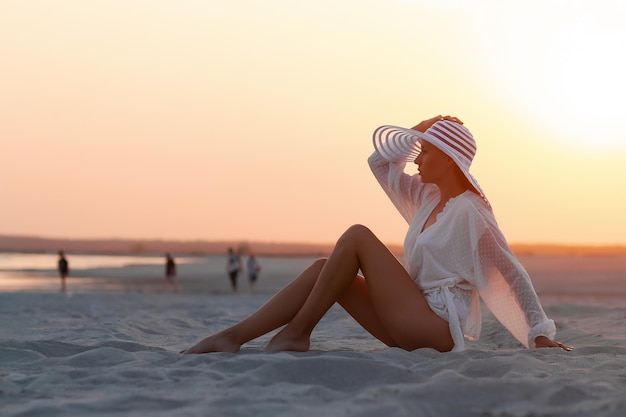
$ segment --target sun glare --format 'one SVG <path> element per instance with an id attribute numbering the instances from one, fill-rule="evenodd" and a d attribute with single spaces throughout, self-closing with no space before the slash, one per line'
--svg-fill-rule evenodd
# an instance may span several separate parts
<path id="1" fill-rule="evenodd" d="M 626 30 L 599 27 L 592 23 L 580 24 L 565 29 L 549 41 L 544 52 L 543 70 L 538 81 L 544 87 L 546 100 L 538 106 L 549 115 L 544 121 L 567 136 L 569 140 L 587 144 L 592 143 L 603 148 L 613 148 L 624 144 L 625 130 L 621 115 L 626 94 L 626 84 L 624 80 L 626 65 L 621 52 L 626 44 Z"/>
<path id="2" fill-rule="evenodd" d="M 555 3 L 548 3 L 542 14 L 534 14 L 535 9 L 517 6 L 513 13 L 509 10 L 508 19 L 497 20 L 497 11 L 492 12 L 489 19 L 480 21 L 485 24 L 481 29 L 487 49 L 488 67 L 494 76 L 493 82 L 499 82 L 503 99 L 520 108 L 531 123 L 549 131 L 548 135 L 558 141 L 567 141 L 568 145 L 588 146 L 591 141 L 598 150 L 626 148 L 626 125 L 621 121 L 626 95 L 626 62 L 623 58 L 623 50 L 626 44 L 626 31 L 619 13 L 600 13 L 576 11 L 574 7 L 562 8 Z M 536 27 L 529 26 L 528 22 L 535 22 Z"/>

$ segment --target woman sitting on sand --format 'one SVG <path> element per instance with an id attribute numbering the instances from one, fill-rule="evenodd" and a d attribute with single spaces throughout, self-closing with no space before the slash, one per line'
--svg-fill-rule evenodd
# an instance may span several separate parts
<path id="1" fill-rule="evenodd" d="M 336 301 L 366 330 L 388 346 L 405 349 L 432 348 L 442 352 L 464 350 L 464 336 L 470 340 L 479 338 L 481 326 L 480 296 L 503 325 L 526 347 L 551 347 L 570 348 L 554 340 L 556 324 L 546 317 L 527 273 L 511 251 L 495 220 L 490 206 L 479 185 L 468 170 L 477 149 L 472 134 L 456 117 L 436 116 L 408 129 L 384 125 L 374 132 L 375 151 L 368 160 L 372 171 L 391 200 L 410 226 L 404 243 L 405 265 L 401 264 L 379 239 L 363 225 L 353 225 L 339 239 L 330 257 L 316 261 L 253 314 L 233 326 L 202 340 L 183 353 L 237 352 L 244 343 L 284 326 L 266 345 L 267 351 L 308 351 L 312 330 Z M 419 167 L 416 175 L 404 174 L 405 163 L 413 160 Z"/>

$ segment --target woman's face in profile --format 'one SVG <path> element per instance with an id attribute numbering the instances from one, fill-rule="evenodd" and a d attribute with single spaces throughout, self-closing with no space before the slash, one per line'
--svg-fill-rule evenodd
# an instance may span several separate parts
<path id="1" fill-rule="evenodd" d="M 418 165 L 418 173 L 421 177 L 422 181 L 426 183 L 436 183 L 446 175 L 448 166 L 449 157 L 436 147 L 427 141 L 420 140 L 421 152 L 413 162 Z"/>

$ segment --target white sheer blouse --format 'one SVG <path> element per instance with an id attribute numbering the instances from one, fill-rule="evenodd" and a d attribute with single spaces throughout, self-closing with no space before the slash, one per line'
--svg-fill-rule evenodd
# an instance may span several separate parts
<path id="1" fill-rule="evenodd" d="M 406 162 L 387 161 L 376 151 L 367 160 L 375 176 L 395 206 L 410 225 L 404 242 L 405 268 L 424 294 L 429 305 L 434 312 L 449 322 L 451 334 L 455 344 L 453 351 L 464 350 L 464 337 L 473 340 L 479 339 L 481 328 L 481 310 L 479 296 L 500 322 L 526 347 L 534 347 L 534 338 L 543 335 L 553 339 L 556 333 L 554 321 L 547 318 L 533 287 L 529 275 L 511 251 L 497 224 L 490 207 L 478 194 L 468 191 L 448 201 L 435 223 L 423 231 L 424 224 L 440 199 L 439 190 L 435 185 L 422 183 L 419 174 L 409 175 L 404 172 Z"/>

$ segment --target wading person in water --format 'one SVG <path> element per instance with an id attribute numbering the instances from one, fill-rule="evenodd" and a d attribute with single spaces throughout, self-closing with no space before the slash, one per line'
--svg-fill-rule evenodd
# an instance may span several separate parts
<path id="1" fill-rule="evenodd" d="M 183 353 L 237 352 L 244 343 L 284 326 L 269 342 L 265 349 L 269 351 L 308 351 L 312 330 L 336 301 L 366 330 L 388 346 L 405 349 L 432 348 L 442 352 L 464 350 L 464 337 L 473 340 L 479 338 L 481 326 L 480 297 L 508 330 L 526 347 L 558 347 L 568 350 L 572 349 L 555 340 L 555 324 L 545 314 L 527 273 L 511 251 L 495 220 L 490 204 L 478 183 L 468 171 L 477 147 L 469 130 L 456 117 L 438 116 L 421 122 L 411 129 L 383 125 L 374 132 L 375 151 L 367 161 L 383 189 L 409 225 L 404 247 L 405 265 L 401 264 L 369 229 L 361 225 L 352 226 L 339 238 L 330 256 L 316 261 L 254 313 L 240 322 L 200 341 Z M 406 162 L 414 162 L 419 167 L 414 175 L 404 173 Z"/>
<path id="2" fill-rule="evenodd" d="M 59 255 L 57 263 L 57 267 L 58 271 L 61 281 L 61 291 L 66 291 L 66 278 L 69 274 L 69 263 L 63 251 L 59 251 L 58 254 Z"/>

